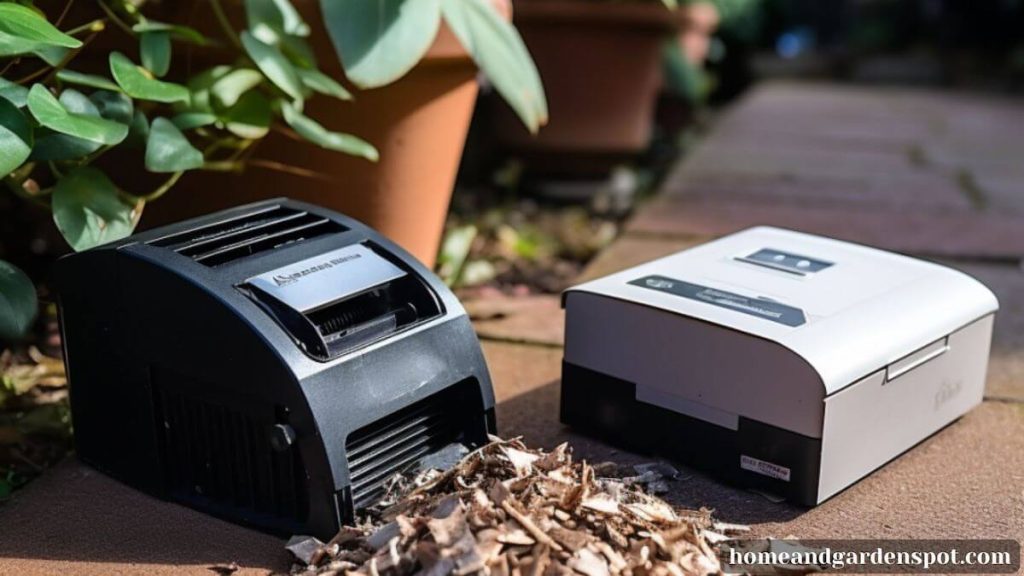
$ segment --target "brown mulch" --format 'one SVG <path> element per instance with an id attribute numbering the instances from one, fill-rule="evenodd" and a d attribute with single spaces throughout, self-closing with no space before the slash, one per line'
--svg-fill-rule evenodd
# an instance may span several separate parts
<path id="1" fill-rule="evenodd" d="M 744 531 L 746 527 L 716 523 L 708 510 L 677 510 L 652 494 L 663 490 L 665 477 L 675 472 L 660 463 L 630 471 L 613 464 L 591 465 L 584 461 L 573 462 L 570 449 L 565 443 L 548 452 L 528 448 L 518 440 L 493 439 L 491 443 L 467 455 L 448 471 L 428 470 L 410 478 L 396 479 L 397 491 L 357 526 L 344 528 L 326 545 L 310 537 L 294 537 L 287 546 L 299 561 L 291 573 L 307 575 L 374 574 L 468 574 L 517 575 L 580 574 L 591 576 L 622 574 L 678 575 L 722 573 L 717 547 L 734 533 Z"/>
<path id="2" fill-rule="evenodd" d="M 46 355 L 34 346 L 23 347 L 0 350 L 0 504 L 10 497 L 11 493 L 25 484 L 63 458 L 71 449 L 71 434 L 67 381 L 62 360 Z"/>

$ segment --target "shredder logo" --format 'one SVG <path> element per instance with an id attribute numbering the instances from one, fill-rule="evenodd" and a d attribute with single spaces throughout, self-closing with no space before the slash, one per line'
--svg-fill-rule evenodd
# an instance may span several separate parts
<path id="1" fill-rule="evenodd" d="M 657 289 L 668 289 L 673 287 L 674 283 L 670 281 L 662 279 L 654 278 L 647 278 L 646 281 L 647 286 Z"/>
<path id="2" fill-rule="evenodd" d="M 339 257 L 325 261 L 292 273 L 274 275 L 273 280 L 277 286 L 285 286 L 297 283 L 301 279 L 307 276 L 314 274 L 323 270 L 330 269 L 342 264 L 362 257 L 361 254 L 356 253 Z"/>

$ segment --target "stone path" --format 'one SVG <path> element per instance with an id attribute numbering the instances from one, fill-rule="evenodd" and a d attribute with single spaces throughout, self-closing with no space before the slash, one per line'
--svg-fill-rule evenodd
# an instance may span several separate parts
<path id="1" fill-rule="evenodd" d="M 848 239 L 943 261 L 978 277 L 995 291 L 1000 300 L 985 404 L 825 504 L 811 510 L 778 503 L 685 469 L 668 498 L 680 505 L 713 507 L 723 520 L 751 524 L 758 535 L 817 537 L 1009 537 L 1024 540 L 1024 234 L 1024 131 L 1024 106 L 1002 99 L 945 93 L 774 83 L 759 86 L 724 116 L 707 139 L 667 178 L 661 194 L 638 212 L 624 235 L 590 265 L 583 277 L 600 276 L 751 225 L 772 224 Z M 236 561 L 253 575 L 288 567 L 279 540 L 137 494 L 71 460 L 52 471 L 0 510 L 0 574 L 211 574 L 211 564 Z M 470 302 L 495 385 L 500 433 L 549 447 L 563 441 L 572 441 L 580 456 L 595 460 L 648 461 L 651 457 L 631 454 L 576 434 L 557 422 L 563 317 L 556 296 Z"/>

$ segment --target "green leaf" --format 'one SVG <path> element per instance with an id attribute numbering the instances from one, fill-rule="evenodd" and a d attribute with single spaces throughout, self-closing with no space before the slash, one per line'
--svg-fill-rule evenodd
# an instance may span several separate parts
<path id="1" fill-rule="evenodd" d="M 303 38 L 295 36 L 284 36 L 279 39 L 278 46 L 285 55 L 294 63 L 299 67 L 309 69 L 317 67 L 317 59 L 314 51 L 308 42 Z"/>
<path id="2" fill-rule="evenodd" d="M 181 85 L 153 79 L 147 70 L 135 64 L 120 52 L 112 52 L 109 58 L 111 72 L 114 79 L 124 92 L 133 98 L 166 103 L 185 102 L 189 100 L 189 92 L 187 88 Z"/>
<path id="3" fill-rule="evenodd" d="M 124 94 L 118 91 L 112 91 L 102 90 L 93 93 L 89 96 L 89 100 L 95 105 L 101 117 L 131 126 L 134 116 L 134 105 L 132 100 Z"/>
<path id="4" fill-rule="evenodd" d="M 8 2 L 1 2 L 0 7 L 0 57 L 26 53 L 49 46 L 56 46 L 70 48 L 77 48 L 83 45 L 80 41 L 61 32 L 47 21 L 41 14 L 29 8 L 16 3 Z"/>
<path id="5" fill-rule="evenodd" d="M 29 160 L 34 161 L 62 161 L 82 158 L 98 150 L 102 145 L 94 142 L 59 133 L 46 129 L 42 129 L 35 135 L 35 144 L 32 150 Z"/>
<path id="6" fill-rule="evenodd" d="M 171 122 L 181 130 L 188 130 L 210 125 L 215 123 L 218 119 L 216 115 L 204 112 L 184 112 L 172 117 Z"/>
<path id="7" fill-rule="evenodd" d="M 180 130 L 169 120 L 159 116 L 152 121 L 147 142 L 145 157 L 145 165 L 147 170 L 160 173 L 179 172 L 198 168 L 202 166 L 204 161 L 203 155 L 200 151 L 193 147 Z"/>
<path id="8" fill-rule="evenodd" d="M 700 105 L 705 96 L 708 81 L 701 67 L 690 62 L 683 52 L 679 42 L 674 37 L 664 41 L 662 51 L 662 62 L 663 92 L 679 97 L 694 105 Z"/>
<path id="9" fill-rule="evenodd" d="M 0 57 L 4 57 L 29 53 L 33 52 L 41 47 L 38 43 L 11 35 L 0 30 Z"/>
<path id="10" fill-rule="evenodd" d="M 133 207 L 121 199 L 116 188 L 103 172 L 91 166 L 76 168 L 57 182 L 52 197 L 53 217 L 58 229 L 74 250 L 81 251 L 126 237 L 134 230 Z"/>
<path id="11" fill-rule="evenodd" d="M 304 115 L 292 104 L 287 102 L 281 102 L 281 108 L 285 121 L 300 135 L 311 142 L 327 149 L 338 151 L 365 158 L 372 161 L 377 161 L 379 157 L 378 151 L 371 145 L 358 137 L 348 134 L 331 132 L 318 123 Z"/>
<path id="12" fill-rule="evenodd" d="M 210 94 L 215 97 L 220 104 L 225 107 L 232 107 L 244 93 L 257 86 L 263 81 L 264 77 L 259 71 L 246 68 L 239 68 L 232 71 L 220 77 L 210 88 Z"/>
<path id="13" fill-rule="evenodd" d="M 310 29 L 289 0 L 245 0 L 245 6 L 249 30 L 256 37 L 268 44 L 276 44 L 282 36 L 288 35 L 304 37 L 309 35 Z"/>
<path id="14" fill-rule="evenodd" d="M 343 100 L 352 100 L 352 94 L 339 83 L 325 74 L 315 69 L 297 69 L 297 72 L 303 85 L 313 91 Z"/>
<path id="15" fill-rule="evenodd" d="M 31 326 L 35 318 L 37 310 L 37 297 L 35 288 L 29 278 L 20 270 L 7 262 L 0 260 L 0 338 L 11 340 L 21 337 Z"/>
<path id="16" fill-rule="evenodd" d="M 51 67 L 55 67 L 61 64 L 67 56 L 70 50 L 60 46 L 47 46 L 33 50 L 33 54 L 44 61 Z"/>
<path id="17" fill-rule="evenodd" d="M 86 156 L 98 150 L 103 145 L 100 143 L 57 132 L 46 128 L 42 128 L 37 132 L 35 145 L 30 156 L 31 161 L 58 161 L 78 159 Z M 71 113 L 101 118 L 99 110 L 94 102 L 83 94 L 73 89 L 65 89 L 60 95 L 59 102 Z"/>
<path id="18" fill-rule="evenodd" d="M 547 104 L 539 74 L 521 38 L 513 26 L 502 18 L 488 0 L 441 0 L 445 21 L 497 90 L 515 111 L 529 130 L 534 133 L 547 122 L 548 116 Z"/>
<path id="19" fill-rule="evenodd" d="M 422 59 L 437 35 L 441 20 L 440 0 L 320 0 L 324 23 L 337 53 L 343 64 L 347 78 L 361 88 L 371 88 L 386 85 L 403 76 Z"/>
<path id="20" fill-rule="evenodd" d="M 32 114 L 40 124 L 57 132 L 97 143 L 111 145 L 116 144 L 124 139 L 128 131 L 127 125 L 84 113 L 73 112 L 60 102 L 41 84 L 35 84 L 30 91 L 28 99 L 28 107 Z"/>
<path id="21" fill-rule="evenodd" d="M 23 107 L 27 104 L 28 89 L 20 85 L 0 77 L 0 97 L 9 101 L 19 108 Z"/>
<path id="22" fill-rule="evenodd" d="M 164 76 L 169 69 L 171 56 L 171 44 L 170 33 L 163 31 L 143 32 L 140 36 L 140 56 L 144 67 L 158 77 Z"/>
<path id="23" fill-rule="evenodd" d="M 54 131 L 44 128 L 36 138 L 36 142 L 29 160 L 38 161 L 56 161 L 77 159 L 88 155 L 98 150 L 103 144 Z M 59 101 L 70 113 L 100 118 L 100 111 L 92 99 L 73 89 L 66 89 L 60 96 Z"/>
<path id="24" fill-rule="evenodd" d="M 224 123 L 226 129 L 237 136 L 247 139 L 258 139 L 264 137 L 268 131 L 273 118 L 273 112 L 270 102 L 261 92 L 251 91 L 243 95 L 237 103 L 226 111 L 219 120 Z"/>
<path id="25" fill-rule="evenodd" d="M 188 88 L 191 94 L 188 106 L 189 111 L 212 112 L 213 108 L 210 96 L 210 89 L 218 80 L 228 74 L 233 69 L 229 66 L 225 65 L 219 65 L 198 74 L 189 80 L 188 84 Z"/>
<path id="26" fill-rule="evenodd" d="M 93 116 L 99 116 L 99 110 L 94 102 L 87 96 L 83 93 L 70 88 L 63 90 L 58 98 L 58 102 L 67 110 L 72 113 L 79 114 L 85 114 Z"/>
<path id="27" fill-rule="evenodd" d="M 201 45 L 205 45 L 209 43 L 208 39 L 202 34 L 193 28 L 185 26 L 149 20 L 136 24 L 132 28 L 133 31 L 140 34 L 154 32 L 168 32 L 173 38 Z"/>
<path id="28" fill-rule="evenodd" d="M 473 243 L 479 232 L 475 225 L 470 224 L 451 229 L 445 234 L 438 257 L 438 273 L 449 287 L 455 285 L 460 277 L 464 265 L 470 253 Z"/>
<path id="29" fill-rule="evenodd" d="M 123 143 L 123 145 L 136 149 L 140 149 L 144 148 L 148 139 L 150 128 L 148 119 L 143 112 L 136 110 L 134 113 L 128 135 Z"/>
<path id="30" fill-rule="evenodd" d="M 120 87 L 112 81 L 104 77 L 96 75 L 83 73 L 67 69 L 62 69 L 57 72 L 57 78 L 66 83 L 113 91 L 121 91 Z"/>
<path id="31" fill-rule="evenodd" d="M 33 144 L 32 126 L 30 122 L 14 104 L 6 99 L 0 98 L 0 179 L 18 167 L 29 157 Z"/>
<path id="32" fill-rule="evenodd" d="M 303 100 L 302 84 L 293 66 L 279 49 L 263 42 L 247 32 L 242 32 L 240 37 L 246 52 L 267 78 L 279 88 L 295 100 Z"/>

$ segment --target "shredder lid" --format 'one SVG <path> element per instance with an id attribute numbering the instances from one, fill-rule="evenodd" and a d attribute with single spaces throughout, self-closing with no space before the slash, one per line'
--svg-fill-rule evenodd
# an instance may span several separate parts
<path id="1" fill-rule="evenodd" d="M 702 320 L 776 342 L 803 357 L 819 374 L 829 394 L 999 308 L 995 297 L 985 286 L 967 275 L 946 267 L 864 246 L 776 228 L 759 226 L 571 288 L 566 293 L 586 292 L 637 303 Z"/>
<path id="2" fill-rule="evenodd" d="M 249 279 L 247 283 L 259 289 L 299 312 L 306 313 L 405 276 L 405 272 L 364 245 L 354 244 L 272 270 Z"/>

